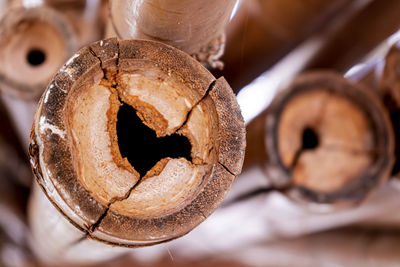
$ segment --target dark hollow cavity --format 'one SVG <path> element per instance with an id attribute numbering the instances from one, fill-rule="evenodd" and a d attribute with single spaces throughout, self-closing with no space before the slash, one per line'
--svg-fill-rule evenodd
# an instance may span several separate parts
<path id="1" fill-rule="evenodd" d="M 28 63 L 32 66 L 38 66 L 45 62 L 46 57 L 45 53 L 42 50 L 38 49 L 33 49 L 29 51 L 26 58 Z"/>
<path id="2" fill-rule="evenodd" d="M 305 150 L 309 150 L 317 148 L 319 144 L 319 139 L 317 133 L 312 129 L 308 127 L 304 129 L 302 139 L 302 149 Z"/>
<path id="3" fill-rule="evenodd" d="M 118 112 L 117 117 L 117 135 L 120 152 L 123 158 L 127 158 L 129 162 L 142 177 L 160 160 L 167 157 L 174 158 L 185 158 L 189 161 L 191 161 L 191 144 L 187 137 L 176 134 L 159 138 L 157 138 L 155 131 L 144 125 L 140 118 L 138 117 L 134 108 L 127 104 L 123 103 Z"/>

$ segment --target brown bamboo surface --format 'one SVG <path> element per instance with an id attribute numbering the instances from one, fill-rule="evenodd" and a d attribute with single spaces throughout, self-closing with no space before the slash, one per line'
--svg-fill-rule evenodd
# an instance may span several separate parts
<path id="1" fill-rule="evenodd" d="M 252 0 L 248 1 L 242 1 L 236 15 L 231 22 L 227 30 L 227 40 L 225 52 L 223 57 L 224 67 L 222 71 L 214 70 L 216 76 L 224 75 L 230 83 L 235 92 L 239 91 L 242 87 L 248 83 L 270 67 L 291 50 L 311 35 L 326 28 L 329 23 L 345 9 L 352 1 L 348 0 L 331 1 L 317 0 L 300 1 L 294 0 Z"/>
<path id="2" fill-rule="evenodd" d="M 400 9 L 400 1 L 396 0 L 381 0 L 379 1 L 373 1 L 362 10 L 347 23 L 340 28 L 334 35 L 327 39 L 327 43 L 309 64 L 307 69 L 315 69 L 328 68 L 343 72 L 358 62 L 388 37 L 400 28 L 400 18 L 397 11 Z"/>

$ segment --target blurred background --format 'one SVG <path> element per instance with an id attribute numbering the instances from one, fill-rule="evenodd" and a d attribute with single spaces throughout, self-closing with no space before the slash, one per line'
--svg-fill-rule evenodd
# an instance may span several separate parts
<path id="1" fill-rule="evenodd" d="M 107 36 L 108 11 L 108 0 L 0 0 L 0 262 L 0 266 L 207 266 L 400 266 L 400 181 L 393 177 L 364 200 L 344 207 L 332 203 L 326 205 L 297 201 L 281 190 L 274 190 L 265 168 L 265 147 L 258 141 L 263 138 L 262 115 L 277 93 L 301 73 L 322 69 L 334 71 L 352 80 L 365 79 L 372 88 L 378 82 L 366 76 L 379 68 L 390 47 L 400 40 L 400 0 L 238 0 L 226 30 L 225 52 L 221 59 L 224 68 L 209 69 L 217 77 L 224 76 L 236 94 L 247 126 L 247 150 L 242 174 L 237 178 L 226 200 L 205 222 L 185 236 L 168 243 L 145 248 L 127 249 L 104 261 L 48 262 L 38 258 L 47 251 L 35 252 L 32 229 L 28 219 L 28 208 L 34 181 L 29 164 L 28 145 L 31 124 L 37 100 L 54 74 L 79 48 Z M 24 26 L 22 21 L 38 20 L 37 29 Z M 46 239 L 57 226 L 58 218 L 41 238 Z"/>

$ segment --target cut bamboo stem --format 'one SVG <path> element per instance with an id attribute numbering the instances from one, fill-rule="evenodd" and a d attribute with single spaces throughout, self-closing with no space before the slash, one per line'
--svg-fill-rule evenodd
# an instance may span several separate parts
<path id="1" fill-rule="evenodd" d="M 174 239 L 187 233 L 199 224 L 212 213 L 223 199 L 235 177 L 240 173 L 244 154 L 244 126 L 239 107 L 229 86 L 223 78 L 217 80 L 198 62 L 183 52 L 158 42 L 108 39 L 96 43 L 81 50 L 69 60 L 53 79 L 39 103 L 33 124 L 30 148 L 31 162 L 36 178 L 50 200 L 64 216 L 86 236 L 107 243 L 122 246 L 146 246 Z M 152 142 L 164 142 L 165 150 L 152 146 Z"/>
<path id="2" fill-rule="evenodd" d="M 110 2 L 110 18 L 112 29 L 118 38 L 125 39 L 144 39 L 160 41 L 166 44 L 171 45 L 193 56 L 199 61 L 212 67 L 221 67 L 221 63 L 218 60 L 223 53 L 225 41 L 224 34 L 224 29 L 229 20 L 237 0 L 205 0 L 201 1 L 193 0 L 171 0 L 163 1 L 147 0 L 143 1 L 129 0 L 115 0 Z"/>
<path id="3" fill-rule="evenodd" d="M 17 8 L 9 10 L 0 23 L 0 62 L 0 89 L 6 94 L 11 95 L 16 98 L 30 100 L 38 98 L 42 93 L 48 82 L 54 73 L 73 52 L 76 47 L 75 42 L 76 42 L 74 33 L 69 23 L 58 12 L 49 8 L 41 7 L 28 9 L 24 8 Z"/>
<path id="4" fill-rule="evenodd" d="M 354 84 L 349 83 L 338 74 L 328 73 L 315 73 L 301 76 L 294 81 L 285 91 L 278 94 L 264 116 L 264 142 L 266 151 L 267 165 L 266 170 L 272 184 L 285 189 L 289 195 L 296 199 L 313 203 L 330 204 L 358 204 L 385 182 L 389 178 L 394 162 L 393 148 L 394 144 L 393 130 L 387 112 L 381 103 L 371 91 Z"/>

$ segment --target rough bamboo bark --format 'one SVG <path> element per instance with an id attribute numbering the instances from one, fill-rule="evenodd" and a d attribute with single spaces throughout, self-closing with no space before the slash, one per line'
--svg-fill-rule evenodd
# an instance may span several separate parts
<path id="1" fill-rule="evenodd" d="M 49 8 L 42 7 L 29 9 L 23 8 L 10 9 L 0 22 L 0 88 L 4 93 L 17 98 L 30 99 L 38 98 L 42 93 L 48 82 L 54 73 L 73 52 L 76 47 L 76 41 L 75 36 L 70 24 L 57 12 Z"/>
<path id="2" fill-rule="evenodd" d="M 109 39 L 94 44 L 81 50 L 69 60 L 51 82 L 38 105 L 32 129 L 30 149 L 31 163 L 37 180 L 51 201 L 72 224 L 89 237 L 110 244 L 125 246 L 145 246 L 167 241 L 186 234 L 212 213 L 223 199 L 235 177 L 240 173 L 243 160 L 244 140 L 244 127 L 239 108 L 230 87 L 223 78 L 217 80 L 199 63 L 181 51 L 159 43 L 148 41 L 120 41 Z M 171 154 L 155 156 L 160 151 L 150 143 L 171 138 L 177 138 L 181 141 L 165 141 L 173 146 L 168 149 Z"/>
<path id="3" fill-rule="evenodd" d="M 284 188 L 289 195 L 299 200 L 305 200 L 309 202 L 331 204 L 356 204 L 362 201 L 373 191 L 385 182 L 390 175 L 393 166 L 394 158 L 393 148 L 394 144 L 393 130 L 387 112 L 377 97 L 370 91 L 357 85 L 349 83 L 338 74 L 328 73 L 315 73 L 301 76 L 297 79 L 284 91 L 278 94 L 269 108 L 261 117 L 264 122 L 265 127 L 263 131 L 267 173 L 273 185 L 279 187 Z"/>
<path id="4" fill-rule="evenodd" d="M 220 1 L 208 0 L 201 1 L 193 0 L 172 0 L 164 1 L 148 0 L 144 1 L 128 0 L 115 0 L 110 2 L 110 18 L 113 29 L 118 38 L 125 39 L 145 39 L 159 41 L 175 47 L 193 56 L 202 63 L 210 65 L 213 67 L 220 67 L 221 63 L 218 60 L 223 53 L 225 42 L 224 33 L 224 29 L 229 21 L 232 11 L 237 1 L 235 0 L 218 0 Z"/>

